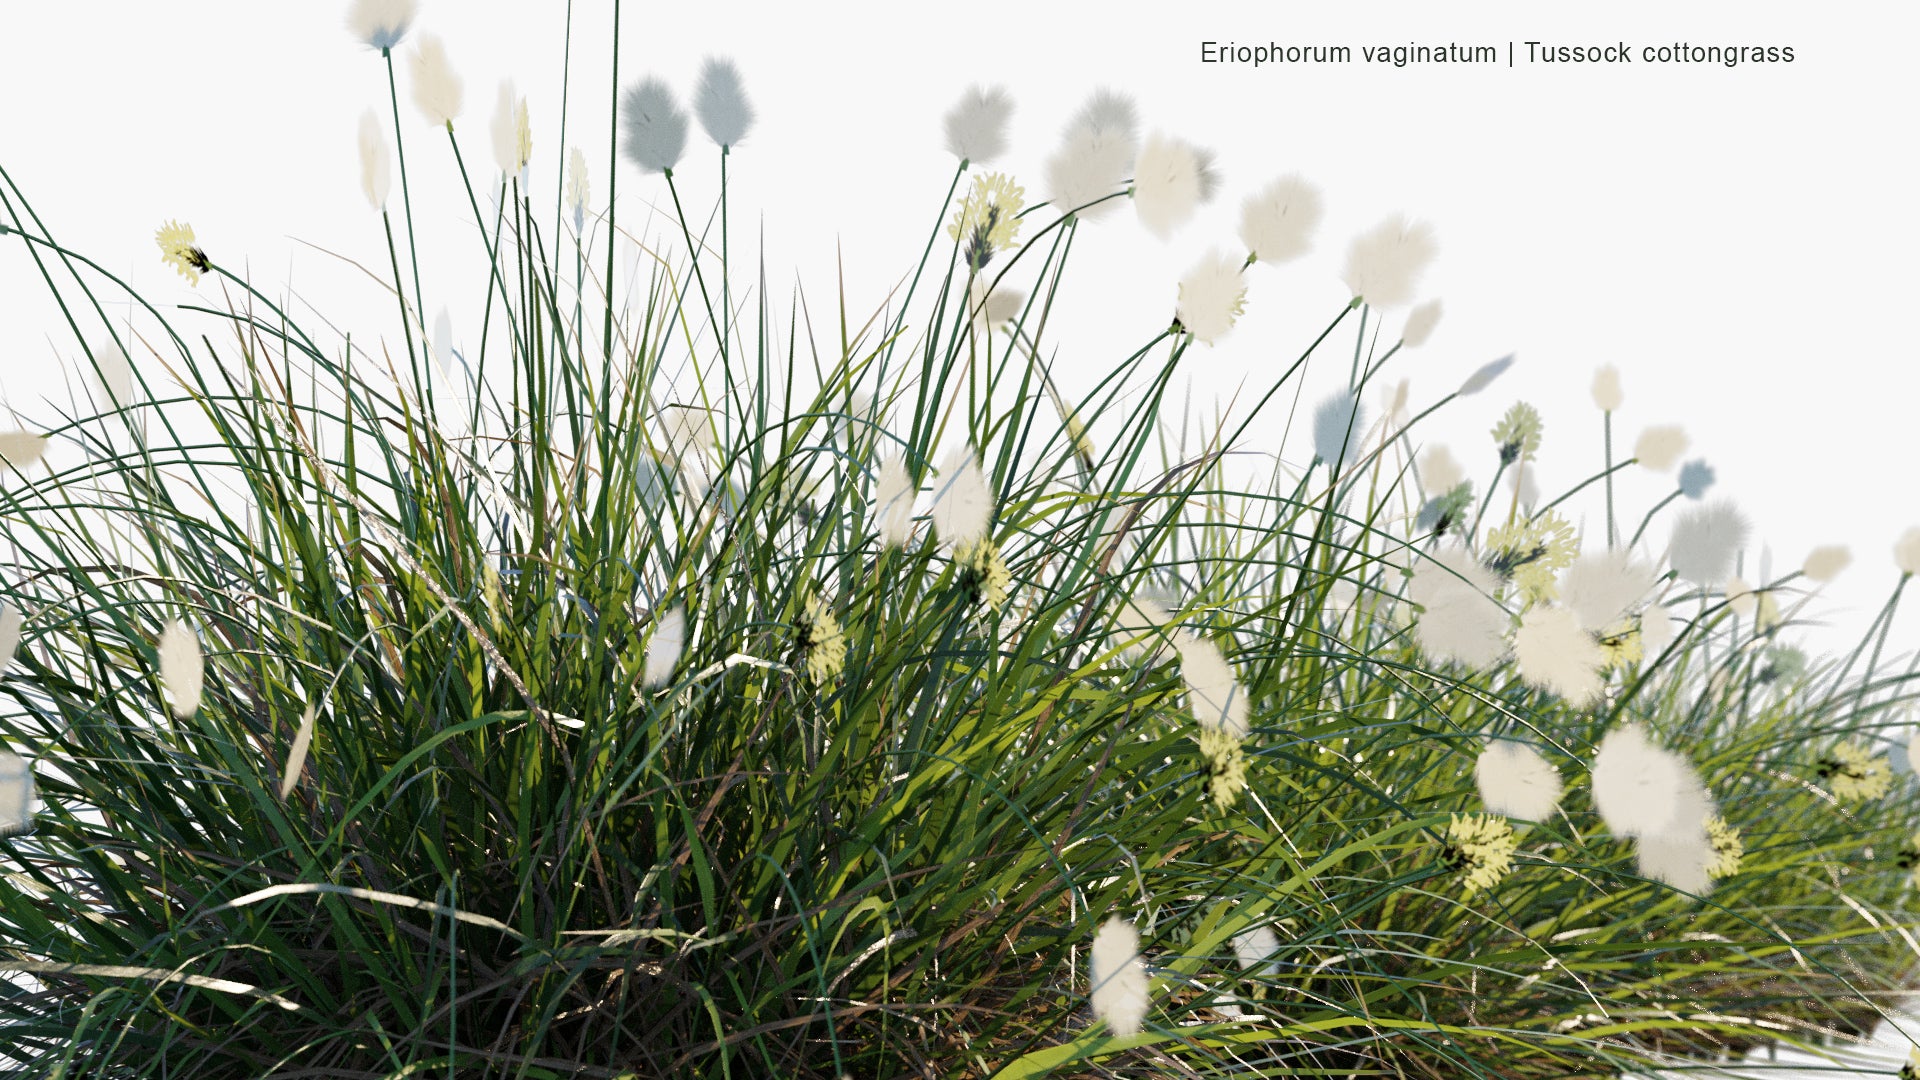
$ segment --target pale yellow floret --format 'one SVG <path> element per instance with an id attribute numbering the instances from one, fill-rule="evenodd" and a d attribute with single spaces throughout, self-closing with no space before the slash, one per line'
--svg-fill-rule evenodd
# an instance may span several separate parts
<path id="1" fill-rule="evenodd" d="M 807 599 L 805 616 L 806 634 L 806 668 L 809 679 L 817 685 L 822 685 L 843 671 L 847 648 L 843 629 L 826 604 L 816 596 Z"/>
<path id="2" fill-rule="evenodd" d="M 1715 879 L 1729 877 L 1738 872 L 1744 853 L 1744 844 L 1738 832 L 1720 814 L 1707 817 L 1705 825 L 1713 854 L 1707 868 L 1709 875 Z"/>
<path id="3" fill-rule="evenodd" d="M 1510 871 L 1518 840 L 1505 818 L 1484 814 L 1452 814 L 1447 831 L 1446 859 L 1465 874 L 1463 881 L 1466 896 L 1493 887 Z"/>
<path id="4" fill-rule="evenodd" d="M 1891 787 L 1891 773 L 1884 757 L 1874 754 L 1866 747 L 1857 743 L 1844 743 L 1834 747 L 1821 761 L 1819 773 L 1837 799 L 1845 801 L 1871 800 L 1884 796 Z"/>
<path id="5" fill-rule="evenodd" d="M 1196 738 L 1201 753 L 1208 765 L 1208 795 L 1216 811 L 1223 812 L 1236 803 L 1239 793 L 1247 787 L 1246 757 L 1242 740 L 1228 730 L 1202 727 Z"/>
<path id="6" fill-rule="evenodd" d="M 1005 174 L 989 173 L 976 176 L 973 185 L 957 210 L 948 229 L 948 236 L 966 248 L 983 229 L 988 251 L 982 255 L 1006 250 L 1013 244 L 1020 228 L 1019 214 L 1024 205 L 1024 191 Z"/>
<path id="7" fill-rule="evenodd" d="M 1555 511 L 1549 510 L 1532 519 L 1517 519 L 1511 523 L 1490 529 L 1485 544 L 1486 562 L 1490 569 L 1512 580 L 1529 603 L 1540 603 L 1557 598 L 1556 574 L 1571 564 L 1578 554 L 1578 544 L 1572 526 Z"/>
<path id="8" fill-rule="evenodd" d="M 970 571 L 977 586 L 979 599 L 991 610 L 997 612 L 1004 604 L 1010 592 L 1011 577 L 997 544 L 989 537 L 982 537 L 978 541 L 963 544 L 955 548 L 955 561 Z"/>
<path id="9" fill-rule="evenodd" d="M 156 241 L 162 252 L 163 261 L 174 267 L 192 285 L 198 285 L 200 272 L 210 269 L 210 264 L 204 252 L 195 245 L 195 237 L 191 226 L 169 221 L 156 231 Z"/>

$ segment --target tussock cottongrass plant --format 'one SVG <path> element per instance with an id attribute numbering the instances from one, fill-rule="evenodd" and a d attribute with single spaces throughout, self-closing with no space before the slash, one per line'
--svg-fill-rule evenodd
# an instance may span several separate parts
<path id="1" fill-rule="evenodd" d="M 1828 545 L 1812 549 L 1803 561 L 1802 571 L 1809 579 L 1821 583 L 1828 583 L 1836 579 L 1852 562 L 1851 551 L 1844 545 Z"/>
<path id="2" fill-rule="evenodd" d="M 968 90 L 944 118 L 947 149 L 966 164 L 987 164 L 1004 154 L 1007 142 L 1007 131 L 1013 108 L 1012 99 L 1002 87 L 985 88 L 976 86 Z"/>
<path id="3" fill-rule="evenodd" d="M 1442 313 L 1442 302 L 1436 299 L 1416 306 L 1408 313 L 1402 333 L 1401 341 L 1403 346 L 1409 348 L 1418 348 L 1424 346 L 1430 339 L 1440 321 Z"/>
<path id="4" fill-rule="evenodd" d="M 1248 261 L 1278 264 L 1304 256 L 1310 249 L 1313 235 L 1324 213 L 1323 201 L 1317 189 L 1301 176 L 1291 175 L 1276 180 L 1246 199 L 1242 207 L 1239 237 L 1248 252 Z"/>
<path id="5" fill-rule="evenodd" d="M 1241 264 L 1215 251 L 1202 258 L 1179 282 L 1176 316 L 1183 327 L 1203 343 L 1214 344 L 1232 328 L 1238 316 L 1244 313 L 1246 286 Z"/>
<path id="6" fill-rule="evenodd" d="M 976 169 L 929 191 L 887 295 L 762 294 L 761 258 L 727 243 L 729 169 L 802 167 L 731 153 L 752 120 L 731 69 L 708 67 L 683 115 L 663 82 L 601 86 L 622 108 L 580 145 L 618 146 L 592 229 L 584 175 L 519 177 L 530 124 L 509 92 L 499 175 L 422 188 L 422 155 L 484 159 L 493 132 L 455 132 L 459 85 L 406 4 L 359 4 L 350 21 L 365 45 L 421 44 L 412 86 L 446 143 L 376 129 L 409 204 L 476 217 L 468 246 L 415 266 L 409 213 L 360 217 L 388 305 L 366 312 L 250 280 L 179 228 L 160 255 L 226 303 L 164 306 L 129 292 L 32 215 L 27 164 L 0 161 L 0 256 L 37 270 L 70 318 L 43 328 L 88 393 L 20 414 L 0 440 L 0 638 L 27 629 L 0 681 L 0 1039 L 29 1075 L 258 1077 L 1197 1076 L 1596 1076 L 1739 1049 L 1763 1035 L 1862 1030 L 1909 978 L 1916 779 L 1883 763 L 1915 690 L 1869 638 L 1851 660 L 1804 660 L 1762 605 L 1786 584 L 1760 573 L 1751 620 L 1718 603 L 1746 537 L 1718 526 L 1670 551 L 1595 528 L 1601 484 L 1529 507 L 1506 490 L 1531 440 L 1440 454 L 1417 419 L 1438 405 L 1384 366 L 1424 338 L 1417 308 L 1394 341 L 1376 308 L 1410 301 L 1433 238 L 1398 218 L 1357 246 L 1349 288 L 1294 363 L 1208 431 L 1171 406 L 1204 332 L 1197 310 L 1100 313 L 1138 336 L 1124 353 L 1056 371 L 1047 358 L 1085 350 L 1058 297 L 1086 258 L 1076 230 L 1131 191 L 1143 223 L 1170 231 L 1217 185 L 1204 155 L 1164 137 L 1141 147 L 1131 104 L 1102 93 L 1070 120 L 1036 208 Z M 1276 262 L 1306 239 L 1297 192 L 1232 191 L 1253 220 L 1196 244 Z M 1309 364 L 1352 373 L 1324 430 L 1271 445 Z M 1008 150 L 1004 98 L 964 101 L 953 147 L 972 169 Z M 671 218 L 645 264 L 615 258 L 639 205 Z M 1339 276 L 1339 255 L 1302 251 L 1270 287 Z M 705 153 L 721 167 L 713 185 L 664 174 Z M 1456 394 L 1487 393 L 1512 357 L 1480 365 Z M 1594 472 L 1615 467 L 1606 428 L 1590 434 Z M 1548 417 L 1571 462 L 1588 435 Z M 937 151 L 940 116 L 901 140 Z M 451 314 L 421 334 L 423 291 Z M 1380 394 L 1388 422 L 1355 419 Z"/>

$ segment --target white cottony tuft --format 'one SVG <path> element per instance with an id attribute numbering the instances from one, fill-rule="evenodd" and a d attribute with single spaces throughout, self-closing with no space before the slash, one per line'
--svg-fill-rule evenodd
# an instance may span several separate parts
<path id="1" fill-rule="evenodd" d="M 968 304 L 972 319 L 971 325 L 975 335 L 985 335 L 1005 324 L 1019 314 L 1026 300 L 1024 291 L 1008 286 L 1002 286 L 987 294 L 988 282 L 982 277 L 974 277 L 970 283 Z"/>
<path id="2" fill-rule="evenodd" d="M 1623 402 L 1623 393 L 1620 374 L 1617 368 L 1611 365 L 1606 365 L 1597 370 L 1592 386 L 1592 397 L 1597 407 L 1606 412 L 1618 411 Z"/>
<path id="3" fill-rule="evenodd" d="M 93 351 L 93 358 L 98 370 L 96 374 L 97 384 L 101 392 L 100 408 L 105 412 L 129 407 L 133 399 L 133 371 L 129 357 L 117 342 L 109 339 L 100 343 Z"/>
<path id="4" fill-rule="evenodd" d="M 1442 302 L 1436 299 L 1414 307 L 1408 314 L 1402 333 L 1402 346 L 1409 348 L 1418 348 L 1428 341 L 1438 324 L 1442 314 Z"/>
<path id="5" fill-rule="evenodd" d="M 1814 548 L 1806 558 L 1802 568 L 1803 574 L 1814 581 L 1823 582 L 1831 582 L 1850 564 L 1852 558 L 1849 550 L 1846 546 L 1831 545 Z"/>
<path id="6" fill-rule="evenodd" d="M 679 108 L 669 87 L 661 79 L 649 77 L 630 87 L 623 100 L 622 110 L 625 126 L 624 154 L 644 172 L 669 173 L 677 164 L 684 150 L 687 136 L 688 118 Z"/>
<path id="7" fill-rule="evenodd" d="M 1265 974 L 1274 971 L 1277 966 L 1273 959 L 1280 948 L 1276 932 L 1269 926 L 1257 926 L 1234 936 L 1232 942 L 1236 957 L 1243 970 L 1261 969 L 1253 974 Z"/>
<path id="8" fill-rule="evenodd" d="M 462 82 L 452 69 L 447 57 L 443 41 L 437 35 L 423 35 L 418 42 L 411 63 L 414 102 L 428 121 L 437 126 L 448 126 L 461 111 L 463 98 Z"/>
<path id="9" fill-rule="evenodd" d="M 1464 381 L 1456 392 L 1457 397 L 1471 396 L 1483 390 L 1502 374 L 1511 367 L 1517 357 L 1513 353 L 1488 363 L 1475 371 Z"/>
<path id="10" fill-rule="evenodd" d="M 1665 606 L 1657 603 L 1648 607 L 1641 615 L 1641 638 L 1643 653 L 1650 660 L 1659 656 L 1673 640 L 1674 622 L 1671 614 Z"/>
<path id="11" fill-rule="evenodd" d="M 348 24 L 351 32 L 370 47 L 385 50 L 396 47 L 404 37 L 416 15 L 416 0 L 355 0 L 348 14 Z"/>
<path id="12" fill-rule="evenodd" d="M 22 430 L 0 432 L 0 477 L 5 477 L 6 467 L 23 472 L 42 461 L 47 441 L 45 436 Z"/>
<path id="13" fill-rule="evenodd" d="M 437 364 L 443 375 L 450 375 L 452 362 L 452 329 L 450 316 L 444 305 L 436 315 L 432 339 L 432 349 Z"/>
<path id="14" fill-rule="evenodd" d="M 1644 430 L 1635 444 L 1634 457 L 1644 467 L 1660 472 L 1669 471 L 1690 444 L 1684 429 L 1678 426 L 1655 426 Z"/>
<path id="15" fill-rule="evenodd" d="M 1722 590 L 1727 606 L 1737 615 L 1743 618 L 1751 618 L 1757 608 L 1758 598 L 1751 585 L 1738 575 L 1727 579 Z"/>
<path id="16" fill-rule="evenodd" d="M 943 463 L 931 513 L 934 531 L 945 543 L 956 548 L 974 542 L 987 535 L 991 522 L 993 499 L 977 456 L 970 446 L 952 452 Z"/>
<path id="17" fill-rule="evenodd" d="M 166 625 L 158 642 L 157 653 L 159 671 L 173 714 L 182 720 L 190 718 L 200 705 L 204 681 L 204 659 L 198 638 L 184 622 L 175 619 Z"/>
<path id="18" fill-rule="evenodd" d="M 1343 279 L 1352 292 L 1374 308 L 1392 308 L 1411 302 L 1418 279 L 1438 250 L 1432 229 L 1424 223 L 1410 221 L 1403 216 L 1395 216 L 1356 238 L 1351 244 Z"/>
<path id="19" fill-rule="evenodd" d="M 1119 916 L 1112 916 L 1097 932 L 1090 951 L 1090 1001 L 1095 1014 L 1119 1036 L 1139 1033 L 1150 1006 L 1148 975 L 1138 953 L 1138 935 L 1132 924 Z"/>
<path id="20" fill-rule="evenodd" d="M 1484 805 L 1489 812 L 1525 820 L 1542 821 L 1550 816 L 1559 803 L 1562 787 L 1559 771 L 1530 746 L 1497 739 L 1490 743 L 1475 762 L 1476 781 Z"/>
<path id="21" fill-rule="evenodd" d="M 1591 634 L 1582 628 L 1574 613 L 1563 608 L 1536 606 L 1525 613 L 1514 636 L 1513 649 L 1519 674 L 1530 685 L 1558 694 L 1576 707 L 1588 704 L 1599 695 L 1605 684 L 1599 671 L 1605 660 L 1605 654 Z"/>
<path id="22" fill-rule="evenodd" d="M 1636 837 L 1672 833 L 1675 820 L 1704 793 L 1689 764 L 1679 755 L 1653 744 L 1639 724 L 1627 724 L 1608 733 L 1599 743 L 1591 768 L 1593 802 L 1611 832 L 1621 836 Z"/>
<path id="23" fill-rule="evenodd" d="M 1920 574 L 1920 527 L 1909 528 L 1896 542 L 1893 551 L 1896 568 L 1906 575 Z"/>
<path id="24" fill-rule="evenodd" d="M 1187 689 L 1189 706 L 1197 722 L 1205 729 L 1225 732 L 1243 740 L 1250 731 L 1248 702 L 1245 692 L 1235 676 L 1231 666 L 1217 645 L 1205 638 L 1190 634 L 1181 636 L 1176 644 L 1181 660 L 1183 678 Z"/>
<path id="25" fill-rule="evenodd" d="M 1279 178 L 1243 202 L 1239 238 L 1258 262 L 1276 264 L 1297 258 L 1307 252 L 1323 212 L 1322 198 L 1316 189 L 1298 175 Z"/>
<path id="26" fill-rule="evenodd" d="M 1108 198 L 1123 189 L 1131 173 L 1138 149 L 1134 108 L 1127 98 L 1100 90 L 1066 128 L 1060 150 L 1048 160 L 1046 168 L 1048 199 L 1059 214 L 1073 213 L 1082 220 L 1093 220 L 1110 212 L 1117 200 Z"/>
<path id="27" fill-rule="evenodd" d="M 530 130 L 526 100 L 517 95 L 512 80 L 503 80 L 490 126 L 491 148 L 497 165 L 508 176 L 516 175 L 529 159 L 530 145 Z"/>
<path id="28" fill-rule="evenodd" d="M 1493 597 L 1500 588 L 1500 579 L 1461 548 L 1447 548 L 1434 552 L 1417 565 L 1408 588 L 1407 598 L 1424 610 L 1414 628 L 1416 641 L 1427 655 L 1441 661 L 1452 660 L 1476 667 L 1492 666 L 1505 652 L 1510 616 Z"/>
<path id="29" fill-rule="evenodd" d="M 1662 882 L 1678 890 L 1696 895 L 1703 895 L 1711 891 L 1714 881 L 1709 870 L 1715 854 L 1706 830 L 1702 827 L 1684 834 L 1643 836 L 1637 842 L 1637 867 L 1641 876 Z"/>
<path id="30" fill-rule="evenodd" d="M 916 492 L 903 456 L 896 455 L 881 463 L 878 469 L 875 482 L 876 508 L 880 540 L 884 547 L 897 548 L 903 546 L 910 537 Z"/>
<path id="31" fill-rule="evenodd" d="M 1421 479 L 1428 495 L 1440 495 L 1451 491 L 1466 480 L 1465 472 L 1446 446 L 1436 444 L 1430 448 L 1421 460 Z"/>
<path id="32" fill-rule="evenodd" d="M 1367 423 L 1365 406 L 1351 389 L 1335 390 L 1316 409 L 1313 422 L 1314 447 L 1316 458 L 1335 468 L 1351 468 L 1356 462 L 1356 442 L 1365 432 Z"/>
<path id="33" fill-rule="evenodd" d="M 370 108 L 364 112 L 360 121 L 358 137 L 361 182 L 363 192 L 375 210 L 384 210 L 391 186 L 391 162 L 383 131 L 376 113 Z"/>
<path id="34" fill-rule="evenodd" d="M 1180 645 L 1192 635 L 1183 628 L 1169 625 L 1174 617 L 1164 603 L 1151 597 L 1137 595 L 1125 599 L 1114 626 L 1115 635 L 1134 641 L 1121 648 L 1120 655 L 1130 661 L 1145 657 L 1153 664 L 1169 661 L 1177 655 Z"/>
<path id="35" fill-rule="evenodd" d="M 317 716 L 316 705 L 309 704 L 305 709 L 291 747 L 279 791 L 280 798 L 284 801 L 296 785 L 308 754 Z"/>
<path id="36" fill-rule="evenodd" d="M 754 113 L 746 96 L 739 71 L 731 60 L 709 58 L 704 64 L 695 90 L 694 111 L 703 129 L 712 141 L 724 147 L 738 146 L 754 120 Z"/>
<path id="37" fill-rule="evenodd" d="M 590 179 L 585 156 L 581 148 L 575 147 L 570 150 L 567 178 L 567 204 L 573 216 L 576 234 L 583 230 L 586 205 L 590 198 Z"/>
<path id="38" fill-rule="evenodd" d="M 644 679 L 647 686 L 654 687 L 664 684 L 670 679 L 685 649 L 686 637 L 686 622 L 684 608 L 675 606 L 658 619 L 647 647 Z"/>
<path id="39" fill-rule="evenodd" d="M 0 676 L 4 676 L 11 664 L 18 650 L 22 634 L 23 616 L 19 610 L 5 603 L 0 603 Z"/>
<path id="40" fill-rule="evenodd" d="M 1191 269 L 1179 283 L 1176 317 L 1197 340 L 1212 344 L 1228 332 L 1244 309 L 1246 286 L 1239 262 L 1216 252 L 1210 253 Z"/>
<path id="41" fill-rule="evenodd" d="M 1711 586 L 1724 581 L 1732 570 L 1736 555 L 1746 544 L 1749 528 L 1748 523 L 1731 502 L 1723 500 L 1686 509 L 1676 518 L 1671 535 L 1669 557 L 1670 566 L 1680 577 L 1703 586 Z"/>
<path id="42" fill-rule="evenodd" d="M 1208 181 L 1203 175 L 1206 164 L 1201 153 L 1194 147 L 1180 140 L 1156 134 L 1147 139 L 1134 165 L 1133 201 L 1140 221 L 1161 240 L 1167 239 L 1175 229 L 1189 221 L 1205 198 Z"/>
<path id="43" fill-rule="evenodd" d="M 1563 572 L 1559 583 L 1562 602 L 1573 612 L 1581 628 L 1603 632 L 1617 624 L 1654 588 L 1659 576 L 1656 568 L 1635 559 L 1630 552 L 1625 549 L 1581 554 Z"/>
<path id="44" fill-rule="evenodd" d="M 8 750 L 0 749 L 0 838 L 26 831 L 31 826 L 35 791 L 32 768 L 28 762 Z"/>
<path id="45" fill-rule="evenodd" d="M 973 86 L 945 116 L 945 131 L 948 150 L 958 158 L 971 164 L 982 164 L 990 162 L 1002 154 L 1006 146 L 1006 132 L 1013 106 L 1011 98 L 1003 88 L 996 87 L 989 89 Z"/>

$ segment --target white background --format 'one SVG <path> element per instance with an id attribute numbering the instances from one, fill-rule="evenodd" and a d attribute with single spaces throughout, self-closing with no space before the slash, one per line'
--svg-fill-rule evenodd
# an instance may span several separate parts
<path id="1" fill-rule="evenodd" d="M 1255 266 L 1246 317 L 1218 346 L 1189 353 L 1196 411 L 1264 386 L 1346 301 L 1339 275 L 1348 239 L 1396 211 L 1433 223 L 1442 248 L 1421 289 L 1447 306 L 1434 341 L 1386 369 L 1411 379 L 1416 410 L 1494 356 L 1517 351 L 1521 364 L 1484 395 L 1449 409 L 1428 429 L 1485 481 L 1493 456 L 1485 431 L 1515 397 L 1537 404 L 1548 421 L 1539 474 L 1549 496 L 1599 468 L 1599 419 L 1586 390 L 1598 364 L 1619 365 L 1628 397 L 1615 425 L 1622 454 L 1643 424 L 1680 422 L 1757 527 L 1749 579 L 1767 542 L 1778 574 L 1819 543 L 1850 543 L 1857 561 L 1821 605 L 1838 629 L 1806 635 L 1819 648 L 1852 640 L 1893 585 L 1892 541 L 1920 518 L 1913 299 L 1920 288 L 1912 107 L 1920 81 L 1904 54 L 1920 19 L 1911 5 L 1761 3 L 1176 5 L 625 4 L 619 83 L 658 73 L 686 95 L 704 55 L 737 59 L 760 118 L 732 159 L 734 250 L 753 254 L 760 230 L 774 305 L 784 314 L 798 282 L 825 328 L 843 266 L 850 316 L 872 312 L 918 254 L 956 163 L 944 150 L 939 119 L 970 82 L 1006 85 L 1018 103 L 1005 168 L 1037 199 L 1062 125 L 1097 85 L 1132 94 L 1145 125 L 1217 150 L 1224 194 L 1168 243 L 1148 236 L 1128 209 L 1082 230 L 1054 328 L 1069 395 L 1167 324 L 1179 276 L 1210 246 L 1234 251 L 1239 200 L 1278 174 L 1299 171 L 1322 188 L 1329 209 L 1311 256 L 1283 267 Z M 157 303 L 222 302 L 210 285 L 191 290 L 158 260 L 152 231 L 170 217 L 192 223 L 204 248 L 275 295 L 288 286 L 363 342 L 382 334 L 401 352 L 392 306 L 364 276 L 301 240 L 387 272 L 379 219 L 359 194 L 355 134 L 361 111 L 375 105 L 389 130 L 385 66 L 345 30 L 346 3 L 10 4 L 0 11 L 0 160 L 59 239 L 125 276 Z M 413 31 L 442 33 L 467 90 L 457 132 L 476 182 L 496 179 L 487 132 L 501 77 L 512 76 L 533 104 L 535 206 L 553 207 L 565 148 L 558 138 L 565 4 L 429 1 Z M 1528 41 L 1792 45 L 1789 65 L 1260 68 L 1200 65 L 1201 40 L 1307 43 Z M 447 305 L 460 342 L 476 339 L 485 270 L 446 139 L 413 109 L 406 63 L 397 65 L 429 315 Z M 80 352 L 16 239 L 0 240 L 0 396 L 27 415 L 43 418 Z M 597 213 L 607 193 L 610 6 L 576 4 L 567 142 L 587 152 Z M 619 223 L 664 238 L 664 183 L 620 165 Z M 701 213 L 716 196 L 717 153 L 696 131 L 676 180 Z M 1308 373 L 1303 411 L 1347 374 L 1345 332 Z M 1672 483 L 1637 471 L 1620 484 L 1626 524 Z M 1578 514 L 1599 535 L 1597 502 Z"/>

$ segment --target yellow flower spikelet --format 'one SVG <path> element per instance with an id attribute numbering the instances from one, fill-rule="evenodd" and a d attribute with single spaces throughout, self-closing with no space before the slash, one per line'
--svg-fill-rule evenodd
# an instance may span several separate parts
<path id="1" fill-rule="evenodd" d="M 1445 858 L 1450 865 L 1464 871 L 1464 893 L 1468 896 L 1497 884 L 1511 869 L 1513 853 L 1517 850 L 1517 836 L 1504 817 L 1484 814 L 1453 814 L 1447 827 Z"/>

